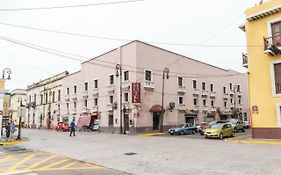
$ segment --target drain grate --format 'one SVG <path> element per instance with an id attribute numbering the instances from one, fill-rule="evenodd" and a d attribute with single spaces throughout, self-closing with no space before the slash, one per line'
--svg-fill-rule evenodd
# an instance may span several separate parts
<path id="1" fill-rule="evenodd" d="M 129 156 L 138 154 L 133 152 L 127 152 L 129 153 L 125 153 L 124 155 L 128 155 Z"/>

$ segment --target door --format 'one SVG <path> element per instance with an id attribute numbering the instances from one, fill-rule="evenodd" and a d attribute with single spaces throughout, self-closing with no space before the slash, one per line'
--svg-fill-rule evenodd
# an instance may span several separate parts
<path id="1" fill-rule="evenodd" d="M 154 112 L 153 115 L 153 130 L 159 130 L 160 126 L 160 122 L 159 124 L 160 120 L 160 113 L 158 113 Z"/>
<path id="2" fill-rule="evenodd" d="M 281 30 L 281 21 L 276 23 L 271 24 L 272 33 L 273 41 L 273 45 L 277 46 L 281 46 L 281 38 L 280 34 Z"/>
<path id="3" fill-rule="evenodd" d="M 192 123 L 190 124 L 194 125 L 194 117 L 186 117 L 186 123 Z"/>
<path id="4" fill-rule="evenodd" d="M 128 114 L 125 114 L 124 117 L 124 129 L 125 133 L 127 131 L 129 131 L 129 118 Z"/>

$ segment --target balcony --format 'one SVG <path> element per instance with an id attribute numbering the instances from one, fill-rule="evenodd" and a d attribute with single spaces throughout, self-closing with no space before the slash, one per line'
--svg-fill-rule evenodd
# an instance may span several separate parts
<path id="1" fill-rule="evenodd" d="M 210 98 L 215 98 L 216 96 L 216 92 L 210 92 Z"/>
<path id="2" fill-rule="evenodd" d="M 72 112 L 73 115 L 77 113 L 77 111 L 75 107 L 74 109 L 73 107 Z"/>
<path id="3" fill-rule="evenodd" d="M 82 108 L 82 112 L 85 113 L 89 112 L 89 111 L 88 107 L 83 106 L 85 107 Z"/>
<path id="4" fill-rule="evenodd" d="M 197 97 L 200 93 L 199 89 L 193 88 L 192 93 L 194 94 L 192 95 L 197 95 Z"/>
<path id="5" fill-rule="evenodd" d="M 109 85 L 107 86 L 107 90 L 108 94 L 114 94 L 114 84 Z"/>
<path id="6" fill-rule="evenodd" d="M 75 93 L 76 94 L 72 94 L 72 100 L 75 101 L 77 100 L 77 94 Z"/>
<path id="7" fill-rule="evenodd" d="M 178 110 L 183 111 L 187 110 L 186 109 L 185 104 L 178 104 Z"/>
<path id="8" fill-rule="evenodd" d="M 233 96 L 234 94 L 234 90 L 230 90 L 229 93 L 229 95 Z"/>
<path id="9" fill-rule="evenodd" d="M 109 103 L 108 105 L 107 103 L 107 111 L 112 111 L 113 109 L 113 103 Z"/>
<path id="10" fill-rule="evenodd" d="M 242 92 L 240 91 L 235 92 L 237 93 L 237 96 L 241 97 L 242 96 Z"/>
<path id="11" fill-rule="evenodd" d="M 208 91 L 204 90 L 202 90 L 202 95 L 203 97 L 207 97 L 209 95 Z"/>
<path id="12" fill-rule="evenodd" d="M 246 68 L 248 68 L 248 55 L 243 53 L 242 54 L 242 66 Z"/>
<path id="13" fill-rule="evenodd" d="M 70 100 L 70 96 L 71 95 L 67 94 L 65 96 L 65 101 L 69 101 Z"/>
<path id="14" fill-rule="evenodd" d="M 200 110 L 199 105 L 193 105 L 192 107 L 192 111 L 195 112 L 199 112 L 199 108 Z"/>
<path id="15" fill-rule="evenodd" d="M 83 99 L 84 98 L 88 98 L 88 91 L 83 91 L 82 94 Z"/>
<path id="16" fill-rule="evenodd" d="M 126 102 L 122 102 L 122 108 L 126 107 L 125 108 L 125 109 L 129 109 L 130 107 L 130 105 L 128 101 L 124 101 Z"/>
<path id="17" fill-rule="evenodd" d="M 234 104 L 230 104 L 230 108 L 234 108 Z"/>
<path id="18" fill-rule="evenodd" d="M 92 92 L 93 97 L 94 96 L 98 96 L 98 88 L 94 88 Z"/>
<path id="19" fill-rule="evenodd" d="M 279 39 L 280 35 L 276 35 L 278 36 L 269 37 L 265 38 L 264 36 L 264 53 L 270 56 L 272 56 L 276 55 L 281 54 L 281 40 Z"/>
<path id="20" fill-rule="evenodd" d="M 186 86 L 178 86 L 178 93 L 185 93 L 186 92 L 185 87 Z"/>
<path id="21" fill-rule="evenodd" d="M 230 108 L 228 107 L 224 107 L 222 111 L 224 113 L 230 113 Z"/>
<path id="22" fill-rule="evenodd" d="M 155 87 L 154 86 L 154 82 L 153 81 L 145 80 L 144 81 L 144 88 L 148 89 L 152 89 L 152 91 Z"/>
<path id="23" fill-rule="evenodd" d="M 94 111 L 92 112 L 97 112 L 98 110 L 98 106 L 96 105 L 94 105 L 92 109 Z"/>
<path id="24" fill-rule="evenodd" d="M 228 93 L 224 93 L 223 95 L 223 99 L 228 99 L 229 98 L 229 94 Z"/>
<path id="25" fill-rule="evenodd" d="M 33 109 L 34 108 L 36 107 L 36 102 L 31 102 L 30 105 Z"/>
<path id="26" fill-rule="evenodd" d="M 203 107 L 203 112 L 208 112 L 208 107 L 209 106 L 205 105 Z"/>
<path id="27" fill-rule="evenodd" d="M 211 112 L 216 112 L 216 107 L 212 106 L 214 107 L 211 107 Z"/>

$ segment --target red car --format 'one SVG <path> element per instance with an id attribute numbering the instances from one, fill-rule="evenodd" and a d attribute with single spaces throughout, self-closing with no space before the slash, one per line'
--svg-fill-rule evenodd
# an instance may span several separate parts
<path id="1" fill-rule="evenodd" d="M 64 122 L 58 122 L 56 128 L 57 131 L 69 131 L 70 127 L 69 125 Z"/>
<path id="2" fill-rule="evenodd" d="M 204 135 L 204 130 L 210 127 L 209 123 L 205 122 L 202 122 L 199 126 L 198 132 L 199 130 L 200 135 Z"/>

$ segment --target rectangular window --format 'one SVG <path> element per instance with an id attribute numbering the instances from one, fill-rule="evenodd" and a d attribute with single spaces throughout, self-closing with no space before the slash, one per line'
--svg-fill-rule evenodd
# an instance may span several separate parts
<path id="1" fill-rule="evenodd" d="M 55 100 L 55 91 L 53 91 L 52 96 L 52 101 L 54 104 Z"/>
<path id="2" fill-rule="evenodd" d="M 77 92 L 77 86 L 75 85 L 73 91 L 75 95 Z"/>
<path id="3" fill-rule="evenodd" d="M 98 88 L 98 80 L 96 80 L 98 79 L 94 80 L 94 87 L 95 89 Z"/>
<path id="4" fill-rule="evenodd" d="M 112 85 L 114 84 L 114 75 L 110 75 L 109 78 L 109 84 Z"/>
<path id="5" fill-rule="evenodd" d="M 178 77 L 178 85 L 179 87 L 183 87 L 183 77 Z"/>
<path id="6" fill-rule="evenodd" d="M 193 99 L 193 104 L 196 105 L 197 105 L 197 99 Z"/>
<path id="7" fill-rule="evenodd" d="M 194 80 L 193 79 L 192 84 L 193 89 L 197 89 L 197 82 L 198 81 Z"/>
<path id="8" fill-rule="evenodd" d="M 231 105 L 233 103 L 233 99 L 231 97 L 230 101 Z"/>
<path id="9" fill-rule="evenodd" d="M 148 81 L 152 81 L 152 72 L 148 70 L 145 70 L 145 80 Z"/>
<path id="10" fill-rule="evenodd" d="M 76 109 L 77 103 L 75 102 L 73 103 L 74 109 Z"/>
<path id="11" fill-rule="evenodd" d="M 29 103 L 31 103 L 31 95 L 29 95 Z"/>
<path id="12" fill-rule="evenodd" d="M 41 106 L 43 103 L 43 94 L 41 94 L 40 96 Z"/>
<path id="13" fill-rule="evenodd" d="M 238 104 L 241 104 L 241 98 L 239 96 L 238 100 Z"/>
<path id="14" fill-rule="evenodd" d="M 184 104 L 183 100 L 183 96 L 179 96 L 178 99 L 179 104 Z"/>
<path id="15" fill-rule="evenodd" d="M 230 86 L 230 90 L 232 90 L 232 84 L 231 82 L 229 88 Z"/>
<path id="16" fill-rule="evenodd" d="M 128 102 L 129 95 L 127 94 L 129 93 L 124 93 L 124 102 Z"/>
<path id="17" fill-rule="evenodd" d="M 66 103 L 67 110 L 69 110 L 69 103 Z"/>
<path id="18" fill-rule="evenodd" d="M 69 95 L 69 88 L 66 89 L 66 94 Z"/>
<path id="19" fill-rule="evenodd" d="M 88 101 L 86 100 L 84 100 L 84 107 L 87 107 L 88 105 Z"/>
<path id="20" fill-rule="evenodd" d="M 45 103 L 48 103 L 48 93 L 46 93 L 45 96 L 46 99 L 44 100 L 46 100 Z"/>
<path id="21" fill-rule="evenodd" d="M 124 81 L 129 81 L 129 71 L 124 71 Z"/>
<path id="22" fill-rule="evenodd" d="M 34 103 L 36 103 L 36 94 L 34 94 Z"/>
<path id="23" fill-rule="evenodd" d="M 97 106 L 98 104 L 98 98 L 94 98 L 94 105 Z"/>
<path id="24" fill-rule="evenodd" d="M 206 90 L 206 83 L 204 82 L 202 82 L 202 90 Z"/>
<path id="25" fill-rule="evenodd" d="M 108 121 L 108 125 L 111 126 L 113 126 L 113 115 L 109 115 Z"/>
<path id="26" fill-rule="evenodd" d="M 281 92 L 281 63 L 276 63 L 278 64 L 274 64 L 274 71 L 275 87 L 275 92 L 276 94 L 280 94 Z"/>
<path id="27" fill-rule="evenodd" d="M 211 106 L 214 107 L 214 101 L 212 99 L 211 104 Z"/>
<path id="28" fill-rule="evenodd" d="M 226 87 L 223 87 L 223 93 L 226 94 Z"/>
<path id="29" fill-rule="evenodd" d="M 203 99 L 203 106 L 206 106 L 206 101 L 207 100 Z"/>
<path id="30" fill-rule="evenodd" d="M 240 92 L 240 85 L 237 85 L 237 92 Z"/>
<path id="31" fill-rule="evenodd" d="M 58 109 L 60 112 L 60 105 L 58 105 Z"/>
<path id="32" fill-rule="evenodd" d="M 214 85 L 212 84 L 210 84 L 210 91 L 213 92 L 214 92 Z"/>
<path id="33" fill-rule="evenodd" d="M 58 90 L 58 101 L 62 100 L 61 99 L 61 96 L 60 98 L 61 94 L 61 92 L 62 91 Z"/>
<path id="34" fill-rule="evenodd" d="M 224 102 L 224 106 L 226 109 L 227 105 L 227 102 Z"/>
<path id="35" fill-rule="evenodd" d="M 87 91 L 88 91 L 88 82 L 85 82 L 84 85 L 84 90 Z"/>
<path id="36" fill-rule="evenodd" d="M 113 95 L 109 96 L 109 103 L 112 104 L 113 102 Z"/>

